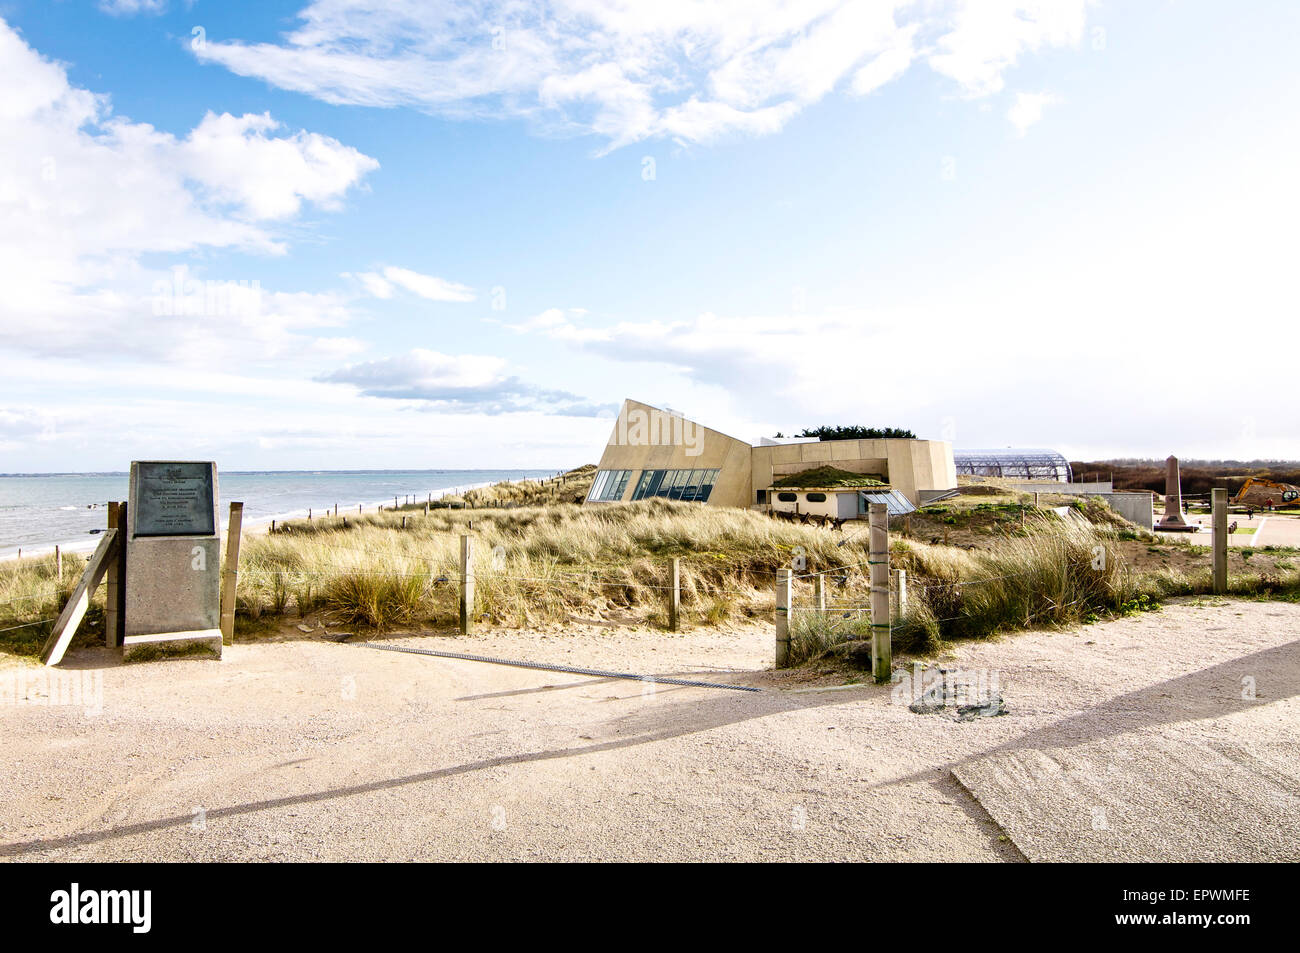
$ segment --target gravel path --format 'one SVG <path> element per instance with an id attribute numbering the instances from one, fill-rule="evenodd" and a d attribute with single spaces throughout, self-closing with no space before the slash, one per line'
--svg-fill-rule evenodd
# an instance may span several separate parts
<path id="1" fill-rule="evenodd" d="M 0 806 L 0 858 L 43 860 L 506 860 L 1003 860 L 1057 856 L 1068 836 L 1046 851 L 1033 832 L 1075 822 L 1049 818 L 1026 825 L 1015 813 L 1019 788 L 985 792 L 988 810 L 954 776 L 1016 751 L 1022 757 L 1157 732 L 1180 726 L 1251 753 L 1233 762 L 1232 790 L 1246 792 L 1276 764 L 1297 762 L 1299 605 L 1205 600 L 1103 625 L 961 646 L 943 665 L 997 688 L 1008 713 L 959 721 L 951 708 L 918 715 L 902 690 L 771 671 L 771 627 L 670 634 L 577 625 L 551 631 L 393 640 L 394 644 L 758 685 L 762 693 L 671 687 L 400 654 L 310 639 L 233 646 L 222 661 L 181 661 L 120 665 L 103 649 L 77 652 L 59 677 L 102 686 L 102 705 L 45 705 L 45 670 L 0 661 L 3 802 Z M 1283 803 L 1260 826 L 1279 843 L 1300 841 L 1293 805 Z M 1114 791 L 1118 804 L 1159 801 L 1159 791 Z M 1240 679 L 1254 677 L 1258 698 L 1243 702 Z M 1174 838 L 1160 858 L 1179 859 L 1187 840 Z M 1134 850 L 1162 851 L 1159 837 L 1139 841 Z"/>

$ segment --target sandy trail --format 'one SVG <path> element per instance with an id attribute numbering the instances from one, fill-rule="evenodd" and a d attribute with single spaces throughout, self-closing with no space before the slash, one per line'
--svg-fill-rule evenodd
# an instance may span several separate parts
<path id="1" fill-rule="evenodd" d="M 43 670 L 0 662 L 10 696 L 0 712 L 3 747 L 0 858 L 38 860 L 499 860 L 1003 860 L 1106 856 L 1176 860 L 1208 848 L 1223 859 L 1296 859 L 1300 820 L 1294 800 L 1278 796 L 1300 751 L 1300 605 L 1202 600 L 1148 615 L 1069 631 L 1032 633 L 958 648 L 944 665 L 996 677 L 1008 714 L 960 722 L 943 714 L 916 714 L 886 686 L 833 687 L 838 682 L 770 672 L 771 627 L 680 634 L 572 626 L 568 634 L 499 632 L 472 637 L 402 639 L 400 644 L 653 674 L 685 674 L 762 686 L 761 694 L 659 686 L 408 655 L 311 640 L 233 646 L 221 662 L 183 661 L 120 665 L 103 649 L 72 656 L 64 676 L 102 680 L 102 710 L 41 704 Z M 1112 747 L 1192 760 L 1168 782 L 1217 778 L 1209 753 L 1231 760 L 1231 803 L 1217 812 L 1213 790 L 1154 792 L 1164 774 L 1103 774 Z M 1166 833 L 1137 834 L 1162 798 L 1198 807 Z M 1213 824 L 1230 815 L 1234 836 L 1198 840 L 1187 824 Z M 1098 832 L 1088 798 L 1104 788 L 1107 826 Z M 1246 677 L 1254 679 L 1255 699 L 1241 698 Z"/>

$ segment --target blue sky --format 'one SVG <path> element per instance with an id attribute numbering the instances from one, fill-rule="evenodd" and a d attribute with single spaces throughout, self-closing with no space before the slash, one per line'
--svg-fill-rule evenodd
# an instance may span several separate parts
<path id="1" fill-rule="evenodd" d="M 1291 393 L 1297 238 L 1297 10 L 1293 4 L 1017 2 L 642 4 L 578 0 L 542 5 L 309 2 L 244 4 L 135 0 L 30 3 L 0 2 L 0 81 L 14 94 L 0 112 L 0 357 L 0 471 L 122 469 L 133 457 L 212 457 L 228 468 L 564 466 L 595 460 L 623 396 L 668 406 L 745 439 L 829 422 L 905 427 L 964 446 L 1048 446 L 1079 456 L 1300 457 Z"/>

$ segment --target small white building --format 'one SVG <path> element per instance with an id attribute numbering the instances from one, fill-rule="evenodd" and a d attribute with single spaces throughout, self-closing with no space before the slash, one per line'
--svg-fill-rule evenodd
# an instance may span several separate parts
<path id="1" fill-rule="evenodd" d="M 890 515 L 902 515 L 916 511 L 915 507 L 903 496 L 887 486 L 864 487 L 792 487 L 772 486 L 759 496 L 771 511 L 827 517 L 846 520 L 865 518 L 870 503 L 885 503 Z"/>

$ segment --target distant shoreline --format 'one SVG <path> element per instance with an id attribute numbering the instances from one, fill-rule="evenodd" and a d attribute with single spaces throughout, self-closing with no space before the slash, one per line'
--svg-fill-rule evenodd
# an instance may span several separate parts
<path id="1" fill-rule="evenodd" d="M 555 470 L 490 470 L 483 468 L 468 470 L 442 468 L 434 470 L 353 470 L 223 471 L 221 476 L 288 477 L 332 476 L 359 477 L 362 484 L 367 476 L 387 477 L 397 475 L 442 477 L 438 482 L 464 474 L 492 477 L 414 493 L 409 488 L 396 494 L 399 499 L 442 498 L 505 481 L 540 479 Z M 361 505 L 368 514 L 380 507 L 393 505 L 393 494 L 375 498 L 376 486 L 352 488 L 362 490 L 351 504 L 342 504 L 346 497 L 322 486 L 318 498 L 332 500 L 327 503 L 304 505 L 301 501 L 316 495 L 316 489 L 310 487 L 295 499 L 277 500 L 273 495 L 254 505 L 263 512 L 255 516 L 245 511 L 244 532 L 265 530 L 273 522 L 306 518 L 309 510 L 315 515 L 332 513 L 337 501 L 340 515 Z M 70 533 L 69 527 L 56 521 L 43 526 L 50 534 L 42 539 L 0 545 L 0 562 L 26 558 L 37 558 L 52 554 L 57 547 L 63 553 L 85 554 L 93 551 L 102 537 L 102 531 Z M 256 501 L 259 494 L 244 488 L 221 494 L 220 533 L 224 536 L 230 498 Z M 48 477 L 56 479 L 85 478 L 126 480 L 127 472 L 25 475 L 19 478 L 37 479 Z M 83 512 L 102 522 L 106 519 L 105 500 L 87 506 Z M 43 535 L 41 521 L 28 524 L 27 536 Z M 113 489 L 113 498 L 125 498 L 125 489 Z M 269 513 L 264 511 L 279 502 L 284 507 Z"/>

